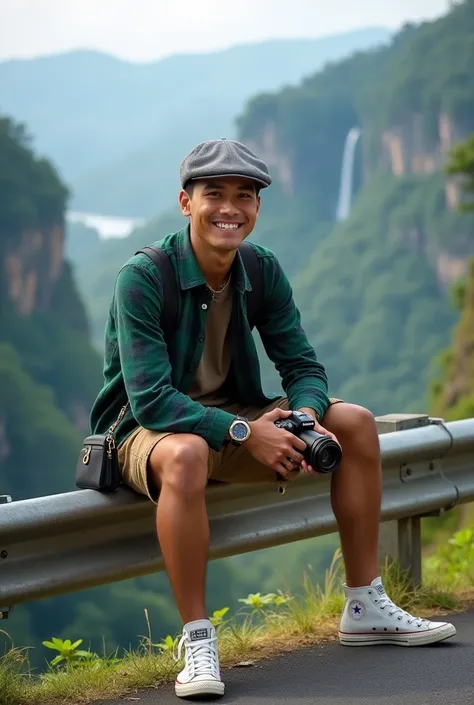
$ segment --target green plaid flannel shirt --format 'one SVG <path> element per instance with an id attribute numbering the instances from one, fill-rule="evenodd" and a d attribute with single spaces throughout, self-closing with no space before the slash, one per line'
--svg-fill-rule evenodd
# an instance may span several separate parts
<path id="1" fill-rule="evenodd" d="M 163 297 L 160 275 L 154 263 L 143 252 L 131 257 L 120 270 L 117 276 L 105 331 L 104 382 L 92 408 L 90 420 L 92 433 L 105 433 L 118 417 L 121 407 L 129 401 L 130 405 L 115 433 L 117 442 L 122 442 L 138 425 L 159 432 L 192 433 L 203 437 L 211 448 L 218 450 L 222 447 L 234 416 L 221 408 L 203 406 L 186 394 L 192 383 L 203 352 L 205 337 L 206 311 L 212 298 L 189 242 L 189 225 L 157 242 L 169 255 L 177 277 L 181 297 L 179 324 L 167 346 L 159 320 Z M 263 303 L 265 314 L 257 326 L 266 352 L 280 374 L 282 387 L 289 400 L 290 408 L 310 407 L 321 417 L 329 406 L 326 374 L 304 332 L 289 282 L 274 254 L 263 246 L 253 243 L 263 272 Z M 234 295 L 230 329 L 232 354 L 229 381 L 232 402 L 264 407 L 275 398 L 266 396 L 262 388 L 257 350 L 246 316 L 246 292 L 252 288 L 238 253 L 233 266 Z"/>

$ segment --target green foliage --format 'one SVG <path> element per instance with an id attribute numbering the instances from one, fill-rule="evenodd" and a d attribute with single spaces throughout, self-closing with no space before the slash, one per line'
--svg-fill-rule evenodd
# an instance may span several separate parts
<path id="1" fill-rule="evenodd" d="M 66 187 L 62 184 L 53 166 L 47 160 L 36 158 L 30 146 L 30 140 L 25 127 L 15 123 L 9 118 L 0 116 L 0 248 L 2 239 L 11 239 L 16 237 L 23 231 L 30 228 L 39 228 L 56 224 L 62 220 L 68 194 Z"/>
<path id="2" fill-rule="evenodd" d="M 73 483 L 72 469 L 67 473 L 67 468 L 74 468 L 81 441 L 79 433 L 64 413 L 55 405 L 53 389 L 39 384 L 25 371 L 18 354 L 11 346 L 0 343 L 0 418 L 5 426 L 6 451 L 0 463 L 0 477 L 2 485 L 2 492 L 11 494 L 16 499 L 45 495 L 72 489 Z"/>
<path id="3" fill-rule="evenodd" d="M 456 532 L 447 542 L 439 545 L 433 555 L 426 559 L 424 568 L 429 579 L 438 583 L 448 589 L 472 588 L 474 584 L 474 524 Z"/>
<path id="4" fill-rule="evenodd" d="M 211 622 L 216 629 L 216 631 L 221 627 L 226 624 L 225 616 L 228 612 L 230 608 L 229 607 L 225 607 L 217 610 L 214 610 L 210 618 Z"/>
<path id="5" fill-rule="evenodd" d="M 25 649 L 20 649 L 13 647 L 8 649 L 5 654 L 0 655 L 0 702 L 3 705 L 19 705 L 25 694 L 25 687 L 28 683 L 27 675 L 28 671 L 28 657 Z M 6 631 L 0 630 L 0 634 L 6 635 Z"/>
<path id="6" fill-rule="evenodd" d="M 44 646 L 54 651 L 58 651 L 58 655 L 51 661 L 51 666 L 65 665 L 67 667 L 71 666 L 79 661 L 97 657 L 89 651 L 83 650 L 79 650 L 78 648 L 82 643 L 83 639 L 78 639 L 73 643 L 68 639 L 64 640 L 53 637 L 51 641 L 46 640 L 42 642 Z"/>
<path id="7" fill-rule="evenodd" d="M 269 606 L 274 606 L 278 607 L 288 603 L 291 598 L 282 594 L 268 593 L 263 595 L 259 592 L 254 594 L 252 593 L 247 596 L 247 598 L 239 598 L 239 602 L 252 608 L 252 612 L 260 613 L 264 612 L 265 608 Z"/>
<path id="8" fill-rule="evenodd" d="M 35 312 L 28 318 L 20 318 L 12 308 L 3 316 L 0 332 L 0 341 L 9 344 L 16 351 L 22 368 L 36 384 L 50 388 L 53 402 L 77 425 L 81 432 L 88 430 L 88 410 L 101 384 L 101 359 L 98 353 L 92 349 L 85 335 L 77 330 L 87 325 L 82 306 L 77 306 L 77 295 L 72 288 L 67 272 L 58 280 L 58 287 L 64 291 L 62 296 L 54 295 L 50 311 L 43 313 Z M 74 446 L 76 452 L 81 441 L 76 439 Z"/>
<path id="9" fill-rule="evenodd" d="M 173 654 L 177 646 L 179 639 L 179 635 L 173 638 L 171 635 L 167 635 L 159 644 L 155 645 L 162 653 L 168 652 Z"/>
<path id="10" fill-rule="evenodd" d="M 454 175 L 462 177 L 461 184 L 464 191 L 468 194 L 474 194 L 474 131 L 465 142 L 456 146 L 451 153 L 447 168 L 448 174 Z M 469 212 L 474 210 L 474 200 L 470 200 L 459 205 L 462 212 Z"/>

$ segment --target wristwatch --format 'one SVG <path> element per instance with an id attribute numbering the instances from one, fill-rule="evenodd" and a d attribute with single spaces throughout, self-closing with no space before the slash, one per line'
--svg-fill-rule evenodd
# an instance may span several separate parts
<path id="1" fill-rule="evenodd" d="M 229 430 L 230 442 L 234 445 L 239 446 L 249 438 L 251 434 L 251 430 L 247 419 L 241 416 L 237 415 L 231 424 Z"/>

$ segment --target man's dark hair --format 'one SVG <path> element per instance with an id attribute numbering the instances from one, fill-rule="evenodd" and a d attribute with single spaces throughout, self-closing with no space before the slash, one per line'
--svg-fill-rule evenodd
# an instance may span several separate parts
<path id="1" fill-rule="evenodd" d="M 194 190 L 195 184 L 196 183 L 192 181 L 188 181 L 186 185 L 185 183 L 184 189 L 190 198 L 192 198 Z"/>

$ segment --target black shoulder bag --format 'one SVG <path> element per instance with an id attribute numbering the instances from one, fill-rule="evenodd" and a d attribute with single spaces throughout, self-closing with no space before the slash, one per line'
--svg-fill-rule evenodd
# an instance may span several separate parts
<path id="1" fill-rule="evenodd" d="M 121 484 L 121 476 L 118 458 L 118 451 L 114 434 L 115 430 L 124 417 L 129 404 L 128 403 L 121 408 L 118 418 L 105 434 L 96 434 L 90 435 L 84 439 L 76 467 L 76 486 L 81 489 L 91 489 L 103 492 L 112 492 Z M 164 294 L 164 303 L 161 322 L 166 337 L 175 327 L 178 316 L 178 296 L 176 280 L 173 268 L 167 254 L 160 248 L 146 248 L 138 251 L 149 255 L 160 271 L 162 278 Z"/>
<path id="2" fill-rule="evenodd" d="M 115 430 L 124 417 L 128 407 L 128 403 L 121 408 L 118 418 L 105 434 L 96 434 L 90 435 L 84 439 L 83 444 L 76 467 L 76 486 L 81 489 L 91 489 L 103 492 L 111 492 L 118 488 L 121 483 L 121 476 L 118 458 L 118 451 L 114 434 Z M 165 337 L 175 330 L 178 322 L 178 301 L 179 294 L 175 274 L 167 254 L 161 248 L 154 246 L 148 246 L 136 252 L 143 253 L 150 257 L 161 273 L 164 293 L 164 303 L 161 322 Z M 243 243 L 240 248 L 246 271 L 252 285 L 252 291 L 248 293 L 247 302 L 247 314 L 251 328 L 255 324 L 258 310 L 261 305 L 263 284 L 259 261 L 255 252 L 249 243 Z"/>

